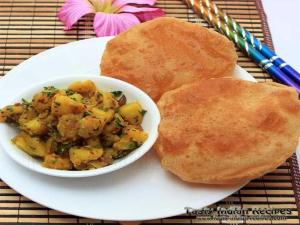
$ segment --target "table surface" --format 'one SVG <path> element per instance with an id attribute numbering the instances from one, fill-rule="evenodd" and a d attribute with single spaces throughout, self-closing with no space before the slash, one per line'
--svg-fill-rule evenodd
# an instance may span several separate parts
<path id="1" fill-rule="evenodd" d="M 267 16 L 269 26 L 272 36 L 274 46 L 277 53 L 286 61 L 292 66 L 300 72 L 300 62 L 299 57 L 300 47 L 299 43 L 300 37 L 300 27 L 298 23 L 299 21 L 298 17 L 297 17 L 300 6 L 300 0 L 283 0 L 285 1 L 277 0 L 262 0 L 265 12 Z M 297 153 L 298 162 L 300 162 L 300 150 Z"/>

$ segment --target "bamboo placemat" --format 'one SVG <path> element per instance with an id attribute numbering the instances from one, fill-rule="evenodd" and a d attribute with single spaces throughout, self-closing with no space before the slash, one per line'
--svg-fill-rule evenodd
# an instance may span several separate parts
<path id="1" fill-rule="evenodd" d="M 62 23 L 57 20 L 56 14 L 64 0 L 0 0 L 0 77 L 4 75 L 15 66 L 29 57 L 52 47 L 73 41 L 94 37 L 91 18 L 87 17 L 79 21 L 72 31 L 64 32 Z M 296 157 L 294 156 L 273 172 L 251 182 L 242 189 L 231 196 L 210 207 L 224 207 L 235 206 L 243 208 L 281 208 L 290 209 L 291 213 L 286 220 L 264 220 L 242 221 L 235 223 L 254 224 L 300 224 L 298 203 L 299 205 L 300 181 L 300 175 L 298 170 Z M 114 221 L 103 221 L 86 219 L 64 214 L 41 206 L 18 194 L 0 180 L 0 224 L 13 223 L 17 222 L 26 224 L 41 223 L 81 223 L 118 224 Z M 273 47 L 266 19 L 260 1 L 256 0 L 214 0 L 219 6 L 262 41 Z M 186 6 L 181 0 L 158 0 L 157 7 L 164 9 L 167 15 L 208 26 L 207 24 L 190 10 Z M 237 50 L 239 57 L 238 64 L 254 76 L 258 81 L 269 82 L 273 80 L 245 55 Z M 189 224 L 193 223 L 204 224 L 223 224 L 219 220 L 207 221 L 200 220 L 193 216 L 182 215 L 171 218 L 142 222 L 146 224 L 175 224 L 180 223 Z M 158 202 L 156 207 L 160 207 Z"/>

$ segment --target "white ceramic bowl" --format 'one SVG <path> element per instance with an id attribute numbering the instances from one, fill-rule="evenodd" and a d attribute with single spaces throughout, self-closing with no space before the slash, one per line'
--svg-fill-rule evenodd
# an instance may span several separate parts
<path id="1" fill-rule="evenodd" d="M 12 98 L 11 104 L 16 102 L 20 102 L 22 98 L 27 99 L 32 99 L 33 95 L 41 90 L 46 86 L 54 86 L 60 88 L 65 88 L 72 82 L 80 80 L 90 80 L 94 82 L 98 88 L 107 91 L 112 91 L 119 90 L 123 92 L 127 98 L 127 102 L 129 102 L 137 100 L 147 112 L 144 117 L 142 125 L 143 129 L 149 134 L 148 138 L 143 145 L 136 149 L 125 157 L 119 160 L 115 160 L 113 164 L 102 168 L 92 170 L 80 171 L 69 171 L 50 169 L 42 166 L 41 161 L 30 156 L 11 143 L 11 139 L 19 132 L 16 128 L 10 125 L 4 123 L 0 124 L 0 143 L 5 151 L 14 161 L 31 170 L 44 174 L 60 177 L 86 177 L 109 173 L 122 168 L 132 163 L 140 158 L 148 151 L 149 151 L 155 142 L 158 136 L 158 127 L 160 120 L 160 116 L 159 111 L 156 105 L 148 95 L 138 88 L 126 82 L 112 78 L 103 76 L 87 75 L 82 75 L 78 76 L 70 76 L 59 79 L 52 80 L 42 83 L 36 84 L 33 86 L 20 93 L 17 98 Z"/>

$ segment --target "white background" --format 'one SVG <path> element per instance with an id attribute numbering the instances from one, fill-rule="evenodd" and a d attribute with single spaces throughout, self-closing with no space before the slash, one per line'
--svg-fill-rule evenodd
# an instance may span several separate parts
<path id="1" fill-rule="evenodd" d="M 299 57 L 300 49 L 300 27 L 299 23 L 300 9 L 300 0 L 262 0 L 263 2 L 264 8 L 267 15 L 273 41 L 277 54 L 279 55 L 292 66 L 300 72 L 300 61 Z"/>
<path id="2" fill-rule="evenodd" d="M 300 27 L 299 23 L 300 9 L 300 0 L 262 0 L 265 12 L 267 14 L 269 26 L 271 33 L 275 49 L 277 54 L 292 66 L 298 71 L 300 71 L 300 56 L 299 58 L 300 50 Z M 297 153 L 299 165 L 300 165 L 300 150 Z"/>

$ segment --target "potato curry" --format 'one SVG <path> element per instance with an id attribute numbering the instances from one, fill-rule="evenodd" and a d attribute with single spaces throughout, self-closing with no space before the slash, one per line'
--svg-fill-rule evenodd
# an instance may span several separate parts
<path id="1" fill-rule="evenodd" d="M 46 87 L 41 91 L 33 96 L 32 101 L 22 100 L 22 102 L 4 107 L 0 112 L 0 122 L 6 122 L 15 124 L 21 132 L 11 140 L 16 146 L 33 157 L 42 158 L 44 167 L 63 170 L 86 170 L 99 168 L 112 164 L 114 160 L 124 157 L 132 151 L 142 145 L 148 137 L 147 133 L 143 131 L 141 125 L 143 117 L 146 112 L 137 101 L 133 102 L 127 103 L 126 96 L 120 91 L 108 92 L 97 89 L 95 84 L 89 80 L 84 81 L 77 81 L 73 83 L 66 89 L 58 89 L 52 86 Z"/>

